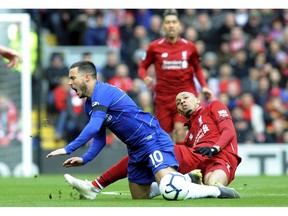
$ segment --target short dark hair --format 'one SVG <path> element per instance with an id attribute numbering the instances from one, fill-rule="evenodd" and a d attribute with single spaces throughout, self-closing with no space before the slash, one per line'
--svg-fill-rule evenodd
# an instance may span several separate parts
<path id="1" fill-rule="evenodd" d="M 163 18 L 167 17 L 165 16 L 173 15 L 177 17 L 178 17 L 178 11 L 175 9 L 166 9 L 163 14 Z"/>
<path id="2" fill-rule="evenodd" d="M 82 73 L 91 73 L 91 74 L 96 80 L 97 76 L 97 71 L 96 67 L 92 62 L 88 61 L 80 61 L 73 63 L 70 67 L 70 69 L 78 67 L 78 71 Z"/>

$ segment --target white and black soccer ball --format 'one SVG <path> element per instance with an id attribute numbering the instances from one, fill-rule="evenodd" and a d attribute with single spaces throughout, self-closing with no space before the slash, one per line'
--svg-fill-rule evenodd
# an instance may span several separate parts
<path id="1" fill-rule="evenodd" d="M 189 191 L 188 186 L 187 188 L 188 185 L 183 174 L 176 172 L 172 172 L 167 174 L 161 179 L 159 187 L 160 191 L 160 192 L 165 199 L 168 200 L 183 200 L 187 195 Z"/>

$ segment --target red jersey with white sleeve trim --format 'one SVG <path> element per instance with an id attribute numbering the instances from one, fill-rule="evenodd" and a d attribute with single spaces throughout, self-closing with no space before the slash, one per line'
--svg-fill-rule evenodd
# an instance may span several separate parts
<path id="1" fill-rule="evenodd" d="M 186 136 L 185 141 L 185 146 L 196 147 L 205 147 L 209 146 L 211 147 L 215 145 L 220 147 L 222 152 L 226 151 L 234 155 L 238 158 L 238 149 L 237 138 L 235 128 L 233 124 L 231 115 L 227 107 L 222 103 L 218 101 L 213 101 L 205 107 L 201 106 L 196 110 L 193 113 L 190 117 L 190 121 L 186 123 L 189 128 L 189 131 Z"/>
<path id="2" fill-rule="evenodd" d="M 139 64 L 138 74 L 141 79 L 144 79 L 147 75 L 147 68 L 153 63 L 155 68 L 156 74 L 156 83 L 155 88 L 156 98 L 160 95 L 176 95 L 182 91 L 187 91 L 191 92 L 196 95 L 198 95 L 194 82 L 193 78 L 195 75 L 199 82 L 202 87 L 206 87 L 207 85 L 202 69 L 200 65 L 200 60 L 198 52 L 194 44 L 193 43 L 182 38 L 178 38 L 177 43 L 171 43 L 165 39 L 165 36 L 152 42 L 151 42 L 147 50 L 145 59 Z"/>

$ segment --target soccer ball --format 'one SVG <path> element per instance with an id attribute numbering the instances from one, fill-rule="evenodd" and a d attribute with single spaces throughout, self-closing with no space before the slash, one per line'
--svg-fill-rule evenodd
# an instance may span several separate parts
<path id="1" fill-rule="evenodd" d="M 189 191 L 188 186 L 188 185 L 183 174 L 176 172 L 172 172 L 167 174 L 161 179 L 159 187 L 161 193 L 164 199 L 169 200 L 183 200 L 187 195 Z"/>

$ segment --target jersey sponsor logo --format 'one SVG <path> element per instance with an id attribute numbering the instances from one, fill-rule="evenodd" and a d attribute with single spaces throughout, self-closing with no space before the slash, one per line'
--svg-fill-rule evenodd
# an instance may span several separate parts
<path id="1" fill-rule="evenodd" d="M 229 116 L 227 110 L 219 110 L 218 113 L 220 117 L 228 117 Z"/>
<path id="2" fill-rule="evenodd" d="M 162 69 L 170 70 L 173 69 L 182 69 L 182 61 L 180 60 L 181 61 L 174 60 L 170 61 L 166 60 L 164 60 L 162 65 Z"/>

